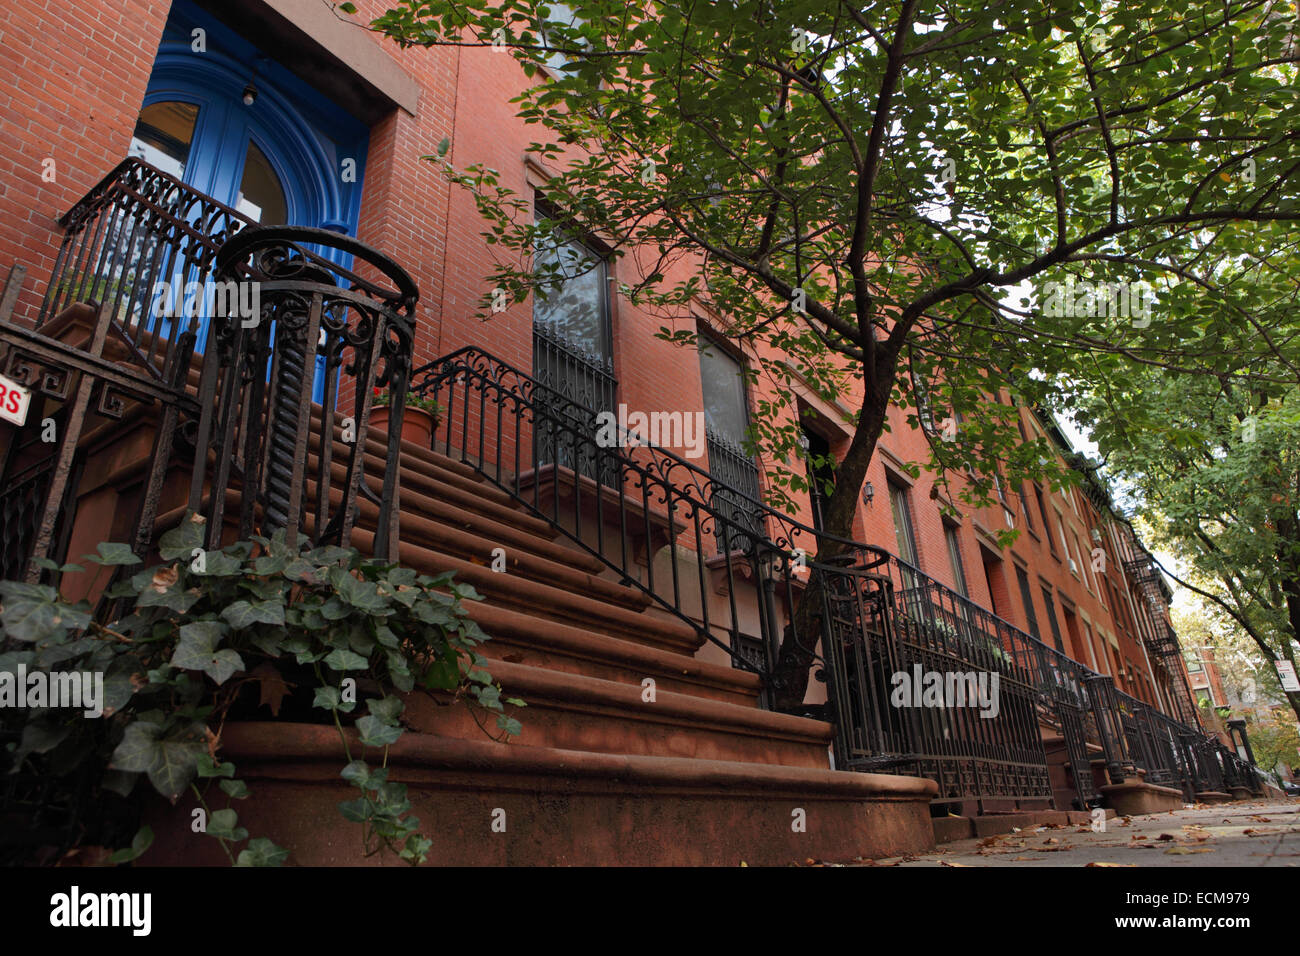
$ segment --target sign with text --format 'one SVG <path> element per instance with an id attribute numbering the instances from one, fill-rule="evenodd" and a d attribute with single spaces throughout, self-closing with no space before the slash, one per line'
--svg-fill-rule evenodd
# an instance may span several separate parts
<path id="1" fill-rule="evenodd" d="M 1276 660 L 1275 664 L 1281 683 L 1283 690 L 1291 692 L 1300 692 L 1300 680 L 1297 679 L 1297 674 L 1294 666 L 1290 661 L 1282 660 Z"/>
<path id="2" fill-rule="evenodd" d="M 24 426 L 30 402 L 30 394 L 26 388 L 14 381 L 0 374 L 0 418 L 19 426 Z"/>

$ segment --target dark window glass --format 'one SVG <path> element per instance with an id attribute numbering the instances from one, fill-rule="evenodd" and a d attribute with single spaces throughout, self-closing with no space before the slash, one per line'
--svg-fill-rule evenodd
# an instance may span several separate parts
<path id="1" fill-rule="evenodd" d="M 1047 588 L 1043 588 L 1043 596 L 1050 629 L 1056 649 L 1065 654 L 1062 637 L 1057 618 L 1052 592 Z"/>
<path id="2" fill-rule="evenodd" d="M 262 225 L 281 225 L 287 223 L 288 213 L 285 192 L 279 178 L 262 150 L 255 143 L 249 141 L 236 208 Z"/>
<path id="3" fill-rule="evenodd" d="M 139 116 L 128 153 L 178 178 L 183 178 L 188 160 L 199 110 L 198 105 L 182 102 L 161 102 L 145 106 Z"/>
<path id="4" fill-rule="evenodd" d="M 1032 590 L 1026 572 L 1021 568 L 1017 566 L 1016 571 L 1018 582 L 1022 597 L 1029 632 L 1035 639 L 1041 639 L 1038 623 L 1032 597 Z"/>
<path id="5" fill-rule="evenodd" d="M 957 591 L 962 597 L 968 597 L 968 592 L 960 546 L 960 542 L 957 529 L 951 525 L 944 525 L 944 532 Z"/>
<path id="6" fill-rule="evenodd" d="M 918 566 L 917 554 L 907 490 L 889 481 L 888 486 L 899 557 L 913 566 Z"/>
<path id="7" fill-rule="evenodd" d="M 699 358 L 706 424 L 711 432 L 737 445 L 745 440 L 748 426 L 746 404 L 746 387 L 742 365 L 723 349 L 702 337 L 699 341 Z"/>
<path id="8" fill-rule="evenodd" d="M 556 281 L 534 295 L 533 324 L 541 326 L 571 349 L 579 349 L 589 357 L 604 361 L 612 356 L 606 296 L 606 264 L 604 258 L 582 242 L 553 235 L 537 249 L 535 264 L 539 272 L 544 268 L 554 269 L 549 273 Z M 539 210 L 539 221 L 547 217 Z"/>
<path id="9" fill-rule="evenodd" d="M 1046 507 L 1044 497 L 1041 488 L 1035 484 L 1034 491 L 1040 513 L 1042 515 L 1044 526 L 1044 532 L 1051 554 L 1059 559 L 1053 532 L 1048 511 Z"/>

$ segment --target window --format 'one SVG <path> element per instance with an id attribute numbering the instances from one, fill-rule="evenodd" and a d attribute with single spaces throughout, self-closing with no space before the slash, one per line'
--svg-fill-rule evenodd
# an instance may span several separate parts
<path id="1" fill-rule="evenodd" d="M 706 426 L 709 431 L 738 445 L 746 439 L 748 428 L 746 385 L 743 366 L 726 350 L 702 335 L 697 339 Z"/>
<path id="2" fill-rule="evenodd" d="M 955 526 L 945 523 L 944 532 L 956 590 L 963 597 L 969 597 L 961 551 L 958 530 Z"/>
<path id="3" fill-rule="evenodd" d="M 1018 483 L 1017 491 L 1025 521 L 1027 531 L 1036 538 L 1038 537 L 1034 524 L 1030 508 L 1029 500 L 1025 490 L 1025 483 L 1022 481 Z"/>
<path id="4" fill-rule="evenodd" d="M 758 467 L 742 446 L 748 431 L 748 406 L 743 364 L 722 347 L 702 336 L 697 340 L 705 418 L 706 440 L 710 472 L 722 485 L 741 493 L 737 495 L 723 489 L 715 489 L 711 504 L 726 518 L 717 522 L 715 529 L 719 550 L 723 553 L 745 548 L 750 538 L 744 531 L 757 532 L 761 529 L 762 518 L 744 498 L 762 501 Z"/>
<path id="5" fill-rule="evenodd" d="M 1043 587 L 1042 591 L 1050 629 L 1056 649 L 1062 653 L 1065 653 L 1063 641 L 1057 618 L 1052 592 L 1048 587 Z"/>
<path id="6" fill-rule="evenodd" d="M 1043 493 L 1039 485 L 1034 484 L 1033 489 L 1037 500 L 1039 511 L 1042 516 L 1044 524 L 1044 534 L 1048 544 L 1050 552 L 1055 559 L 1060 560 L 1048 511 L 1045 502 Z"/>
<path id="7" fill-rule="evenodd" d="M 899 557 L 907 563 L 915 567 L 919 565 L 909 504 L 907 489 L 889 480 L 888 487 L 891 508 L 896 534 L 896 539 Z"/>
<path id="8" fill-rule="evenodd" d="M 1033 604 L 1031 587 L 1025 570 L 1017 565 L 1015 569 L 1024 607 L 1029 633 L 1036 639 L 1041 639 L 1038 622 Z"/>
<path id="9" fill-rule="evenodd" d="M 544 329 L 570 349 L 580 350 L 589 359 L 608 360 L 612 353 L 607 301 L 606 262 L 602 255 L 583 242 L 557 234 L 536 250 L 535 265 L 539 272 L 543 269 L 551 270 L 548 274 L 554 281 L 547 290 L 538 290 L 533 307 L 534 325 Z M 550 213 L 539 205 L 537 212 L 538 223 L 550 218 Z"/>
<path id="10" fill-rule="evenodd" d="M 199 108 L 191 103 L 168 101 L 147 105 L 140 113 L 129 150 L 129 155 L 141 159 L 179 179 L 183 179 L 192 144 Z"/>
<path id="11" fill-rule="evenodd" d="M 262 225 L 281 225 L 287 223 L 288 213 L 284 189 L 270 162 L 260 148 L 251 139 L 248 144 L 243 171 L 235 208 Z"/>
<path id="12" fill-rule="evenodd" d="M 1201 662 L 1198 658 L 1189 655 L 1185 657 L 1187 669 L 1189 673 L 1199 673 L 1203 671 L 1203 666 Z"/>

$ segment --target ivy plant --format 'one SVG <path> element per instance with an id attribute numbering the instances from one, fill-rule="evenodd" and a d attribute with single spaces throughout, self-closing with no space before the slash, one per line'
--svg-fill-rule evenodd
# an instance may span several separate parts
<path id="1" fill-rule="evenodd" d="M 365 855 L 389 850 L 413 865 L 426 860 L 432 842 L 421 835 L 403 784 L 388 780 L 387 752 L 402 736 L 403 695 L 419 691 L 459 700 L 496 722 L 495 738 L 508 739 L 522 729 L 506 708 L 525 706 L 522 700 L 503 696 L 476 649 L 487 637 L 461 605 L 481 596 L 449 574 L 425 575 L 339 547 L 288 547 L 282 534 L 239 542 L 218 551 L 202 550 L 203 518 L 193 514 L 159 539 L 160 564 L 130 573 L 145 563 L 124 544 L 103 544 L 84 561 L 117 569 L 119 578 L 97 611 L 86 602 L 68 603 L 54 585 L 0 581 L 1 671 L 55 670 L 103 673 L 102 719 L 86 718 L 80 710 L 41 708 L 0 711 L 19 741 L 10 745 L 12 771 L 46 774 L 67 787 L 90 766 L 96 789 L 131 796 L 141 778 L 172 803 L 191 791 L 204 811 L 206 829 L 235 865 L 280 865 L 288 851 L 240 827 L 236 804 L 251 793 L 232 762 L 220 756 L 220 733 L 225 720 L 253 716 L 266 706 L 275 717 L 331 723 L 338 730 L 347 760 L 340 773 L 360 794 L 339 806 L 344 819 L 360 824 Z M 153 835 L 145 828 L 110 861 L 128 862 L 146 852 Z M 52 579 L 84 570 L 81 565 L 38 562 Z M 366 755 L 379 754 L 378 767 Z"/>

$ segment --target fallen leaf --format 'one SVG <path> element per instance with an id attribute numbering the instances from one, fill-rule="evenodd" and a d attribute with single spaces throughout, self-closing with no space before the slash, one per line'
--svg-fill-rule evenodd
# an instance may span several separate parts
<path id="1" fill-rule="evenodd" d="M 177 566 L 159 567 L 152 576 L 151 585 L 152 590 L 159 594 L 164 593 L 177 581 L 179 574 Z"/>
<path id="2" fill-rule="evenodd" d="M 281 708 L 283 698 L 289 694 L 290 686 L 275 667 L 268 662 L 264 662 L 250 672 L 250 678 L 257 680 L 259 685 L 259 706 L 265 705 L 269 707 L 273 716 L 278 716 Z"/>
<path id="3" fill-rule="evenodd" d="M 1135 867 L 1138 865 L 1134 863 L 1120 863 L 1100 861 L 1092 861 L 1084 865 L 1087 867 Z"/>

